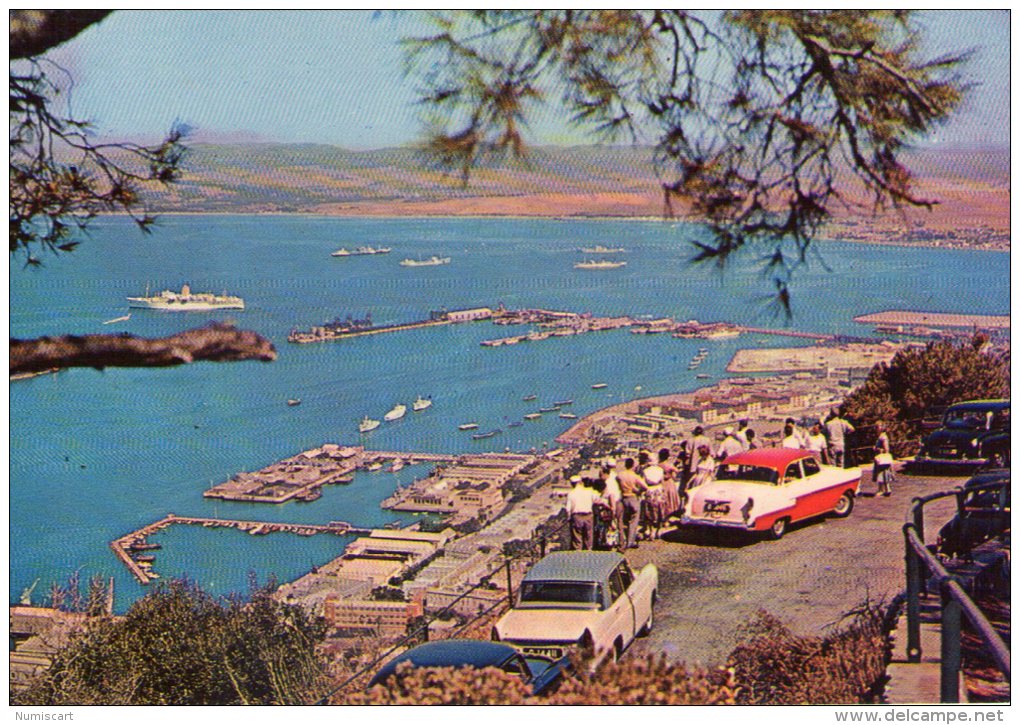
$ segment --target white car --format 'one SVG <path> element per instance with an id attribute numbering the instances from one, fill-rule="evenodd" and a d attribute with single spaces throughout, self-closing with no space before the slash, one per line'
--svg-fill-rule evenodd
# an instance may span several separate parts
<path id="1" fill-rule="evenodd" d="M 515 645 L 526 655 L 560 658 L 571 646 L 578 646 L 593 653 L 593 666 L 607 657 L 617 659 L 636 637 L 645 635 L 651 630 L 654 620 L 653 608 L 657 597 L 658 573 L 654 564 L 648 564 L 635 575 L 624 557 L 616 552 L 572 551 L 551 553 L 536 564 L 524 577 L 515 606 L 499 620 L 493 629 L 492 639 Z"/>
<path id="2" fill-rule="evenodd" d="M 776 539 L 783 536 L 790 523 L 831 513 L 838 517 L 848 516 L 852 511 L 860 483 L 861 468 L 846 469 L 820 464 L 814 453 L 804 450 L 785 448 L 764 448 L 744 452 L 725 459 L 717 468 L 713 480 L 688 490 L 681 523 L 767 533 Z"/>

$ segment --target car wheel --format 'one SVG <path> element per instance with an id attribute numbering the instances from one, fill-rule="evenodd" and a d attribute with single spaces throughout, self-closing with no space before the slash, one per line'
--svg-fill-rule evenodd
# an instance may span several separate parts
<path id="1" fill-rule="evenodd" d="M 769 530 L 769 534 L 773 540 L 778 540 L 782 538 L 786 531 L 789 520 L 788 518 L 780 518 L 773 523 Z"/>
<path id="2" fill-rule="evenodd" d="M 854 507 L 854 497 L 852 492 L 844 492 L 835 505 L 832 513 L 837 517 L 843 518 L 849 516 Z"/>
<path id="3" fill-rule="evenodd" d="M 622 656 L 624 648 L 622 638 L 618 638 L 614 641 L 612 653 L 612 661 L 615 663 L 619 662 Z"/>
<path id="4" fill-rule="evenodd" d="M 645 637 L 649 636 L 651 632 L 654 625 L 654 609 L 651 609 L 648 618 L 643 626 L 638 633 L 638 637 Z M 654 604 L 654 598 L 653 601 Z"/>

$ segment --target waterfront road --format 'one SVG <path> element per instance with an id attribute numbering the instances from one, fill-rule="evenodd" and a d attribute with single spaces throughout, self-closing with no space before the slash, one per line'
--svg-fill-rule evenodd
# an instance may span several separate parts
<path id="1" fill-rule="evenodd" d="M 967 477 L 938 477 L 897 475 L 890 498 L 874 497 L 868 468 L 854 512 L 846 519 L 825 518 L 797 524 L 780 541 L 724 538 L 717 531 L 675 530 L 665 532 L 661 540 L 641 542 L 639 549 L 627 551 L 627 558 L 635 569 L 651 561 L 659 567 L 660 586 L 653 633 L 631 645 L 631 656 L 663 652 L 670 661 L 711 666 L 722 664 L 738 640 L 740 626 L 750 620 L 758 609 L 770 611 L 800 635 L 819 634 L 866 598 L 888 600 L 905 588 L 903 527 L 912 497 L 961 486 Z M 926 541 L 932 544 L 939 528 L 956 510 L 953 498 L 926 507 Z"/>

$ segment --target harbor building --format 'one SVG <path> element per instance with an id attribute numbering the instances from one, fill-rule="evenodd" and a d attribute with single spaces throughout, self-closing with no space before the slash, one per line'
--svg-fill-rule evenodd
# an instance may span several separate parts
<path id="1" fill-rule="evenodd" d="M 401 636 L 407 633 L 408 626 L 415 618 L 424 615 L 424 607 L 420 598 L 408 602 L 377 600 L 360 598 L 350 599 L 331 596 L 324 601 L 322 611 L 324 619 L 333 627 L 342 631 L 385 637 Z"/>

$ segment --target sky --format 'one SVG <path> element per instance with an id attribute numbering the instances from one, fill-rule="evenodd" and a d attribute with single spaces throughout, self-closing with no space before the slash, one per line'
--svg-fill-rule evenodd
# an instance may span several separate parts
<path id="1" fill-rule="evenodd" d="M 404 76 L 400 39 L 423 31 L 419 16 L 414 11 L 119 11 L 50 54 L 73 75 L 72 108 L 74 115 L 92 120 L 100 137 L 153 141 L 180 120 L 196 130 L 193 140 L 229 141 L 238 140 L 331 144 L 353 149 L 379 148 L 414 143 L 423 134 L 415 106 L 414 80 Z M 1009 145 L 1010 12 L 994 11 L 928 11 L 919 15 L 934 55 L 973 48 L 976 53 L 964 72 L 976 85 L 955 118 L 925 141 L 953 145 Z M 528 141 L 533 144 L 587 144 L 589 136 L 558 121 L 554 105 L 535 121 Z"/>

